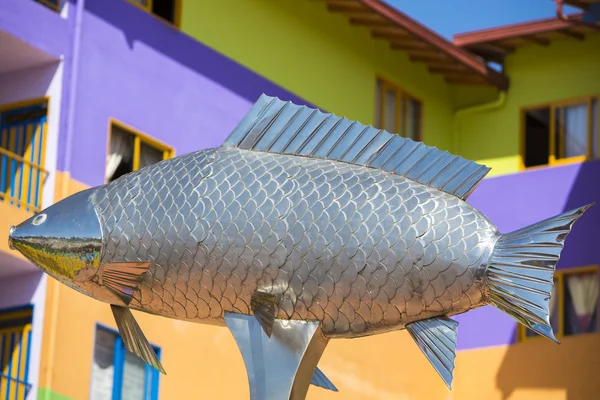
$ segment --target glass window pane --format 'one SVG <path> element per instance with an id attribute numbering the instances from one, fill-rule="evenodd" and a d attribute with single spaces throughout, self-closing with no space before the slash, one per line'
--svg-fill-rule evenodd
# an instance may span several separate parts
<path id="1" fill-rule="evenodd" d="M 407 119 L 407 128 L 406 137 L 418 141 L 420 140 L 421 109 L 421 103 L 417 100 L 413 98 L 408 98 L 406 103 L 407 109 L 406 117 Z"/>
<path id="2" fill-rule="evenodd" d="M 598 275 L 595 273 L 575 274 L 569 274 L 565 275 L 565 288 L 564 311 L 565 335 L 593 332 L 597 332 L 596 316 L 598 293 Z"/>
<path id="3" fill-rule="evenodd" d="M 588 114 L 587 113 L 587 101 L 586 103 L 570 106 L 564 108 L 564 147 L 564 155 L 566 158 L 571 157 L 587 155 Z"/>
<path id="4" fill-rule="evenodd" d="M 396 92 L 386 89 L 385 98 L 385 117 L 384 115 L 385 122 L 384 129 L 391 133 L 397 133 L 396 122 L 397 113 L 396 98 Z"/>
<path id="5" fill-rule="evenodd" d="M 154 164 L 159 162 L 163 160 L 163 151 L 157 149 L 142 142 L 140 150 L 140 158 L 139 167 L 140 169 L 146 166 Z"/>
<path id="6" fill-rule="evenodd" d="M 116 339 L 115 334 L 103 329 L 97 329 L 96 334 L 96 338 L 92 368 L 90 400 L 112 400 L 112 396 L 114 373 L 114 346 Z"/>
<path id="7" fill-rule="evenodd" d="M 141 359 L 128 351 L 126 351 L 125 361 L 123 373 L 122 400 L 144 400 L 145 375 L 146 365 Z"/>

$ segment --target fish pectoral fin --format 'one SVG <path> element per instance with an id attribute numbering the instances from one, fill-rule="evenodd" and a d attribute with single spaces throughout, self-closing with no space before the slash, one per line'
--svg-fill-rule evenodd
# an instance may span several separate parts
<path id="1" fill-rule="evenodd" d="M 338 390 L 335 386 L 317 366 L 311 380 L 311 384 L 319 387 L 337 392 Z"/>
<path id="2" fill-rule="evenodd" d="M 152 348 L 135 319 L 130 309 L 125 307 L 112 305 L 111 306 L 112 311 L 124 344 L 127 350 L 136 355 L 148 364 L 160 371 L 162 373 L 166 375 L 166 373 L 155 352 Z"/>
<path id="3" fill-rule="evenodd" d="M 102 267 L 100 283 L 108 288 L 123 301 L 125 305 L 129 305 L 134 293 L 141 285 L 144 275 L 148 270 L 151 262 L 120 262 L 105 264 Z"/>
<path id="4" fill-rule="evenodd" d="M 251 298 L 251 308 L 255 317 L 269 338 L 271 335 L 275 318 L 277 297 L 275 295 L 257 291 L 252 293 Z"/>
<path id="5" fill-rule="evenodd" d="M 458 322 L 446 317 L 438 317 L 424 320 L 408 324 L 406 328 L 411 336 L 449 388 L 452 389 L 452 385 L 454 365 L 456 354 L 457 332 Z"/>

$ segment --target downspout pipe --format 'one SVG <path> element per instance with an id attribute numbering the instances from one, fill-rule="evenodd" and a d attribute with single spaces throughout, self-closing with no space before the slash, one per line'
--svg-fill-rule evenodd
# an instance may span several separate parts
<path id="1" fill-rule="evenodd" d="M 506 91 L 500 91 L 498 97 L 495 101 L 489 103 L 481 104 L 461 109 L 455 112 L 454 119 L 453 142 L 454 154 L 460 155 L 460 136 L 461 132 L 459 123 L 460 119 L 466 115 L 485 111 L 489 111 L 498 109 L 504 106 L 506 99 Z"/>
<path id="2" fill-rule="evenodd" d="M 72 153 L 76 104 L 76 100 L 80 55 L 83 15 L 85 7 L 85 0 L 74 0 L 76 5 L 74 25 L 72 35 L 73 39 L 70 57 L 70 75 L 68 78 L 69 89 L 68 94 L 68 99 L 66 131 L 66 135 L 64 147 L 64 171 L 67 175 L 62 178 L 61 197 L 66 198 L 69 193 L 69 179 L 71 168 Z M 49 310 L 50 323 L 48 335 L 48 343 L 49 343 L 47 363 L 43 385 L 45 392 L 44 400 L 51 400 L 52 394 L 52 379 L 54 372 L 55 349 L 58 329 L 59 297 L 60 284 L 55 280 L 47 280 L 47 289 L 52 285 L 50 292 L 51 300 Z M 70 1 L 69 6 L 74 3 Z M 38 387 L 42 386 L 38 382 Z"/>
<path id="3" fill-rule="evenodd" d="M 67 114 L 66 134 L 64 150 L 64 172 L 70 175 L 71 169 L 73 141 L 77 99 L 77 85 L 79 72 L 81 41 L 82 31 L 81 27 L 85 5 L 85 0 L 76 0 L 75 22 L 71 55 L 71 73 L 69 79 L 69 100 Z M 68 196 L 69 187 L 67 179 L 63 179 L 61 191 L 63 199 Z"/>

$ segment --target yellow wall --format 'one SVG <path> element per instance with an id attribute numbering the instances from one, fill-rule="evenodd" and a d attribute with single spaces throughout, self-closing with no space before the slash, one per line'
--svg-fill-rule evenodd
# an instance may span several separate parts
<path id="1" fill-rule="evenodd" d="M 302 0 L 256 0 L 250 1 L 221 0 L 208 2 L 192 1 L 183 2 L 181 29 L 187 34 L 312 103 L 326 110 L 366 124 L 374 124 L 376 76 L 381 75 L 424 102 L 423 141 L 450 151 L 452 144 L 452 103 L 450 87 L 441 76 L 429 73 L 424 64 L 411 62 L 405 52 L 392 51 L 386 41 L 373 39 L 366 28 L 350 25 L 347 17 L 341 14 L 328 12 L 325 2 Z"/>
<path id="2" fill-rule="evenodd" d="M 559 400 L 592 399 L 600 390 L 600 382 L 595 375 L 600 368 L 600 335 L 592 334 L 565 338 L 560 346 L 545 340 L 533 340 L 519 344 L 458 352 L 453 391 L 449 391 L 407 333 L 401 331 L 381 335 L 349 340 L 332 340 L 318 365 L 341 391 L 336 393 L 311 386 L 307 399 L 333 399 L 480 400 Z M 249 393 L 244 364 L 233 338 L 226 328 L 183 322 L 142 313 L 134 312 L 138 322 L 150 341 L 162 348 L 162 362 L 168 375 L 160 377 L 160 399 L 216 398 L 223 399 L 248 399 Z M 96 322 L 117 329 L 109 306 L 87 297 L 50 278 L 48 282 L 40 382 L 41 392 L 53 399 L 84 399 L 89 397 L 91 372 Z M 61 173 L 60 179 L 68 179 L 69 195 L 86 187 Z"/>
<path id="3" fill-rule="evenodd" d="M 589 35 L 583 42 L 572 39 L 557 40 L 547 47 L 532 44 L 518 50 L 513 54 L 507 57 L 505 69 L 510 79 L 510 87 L 503 107 L 483 112 L 469 114 L 457 120 L 459 136 L 459 151 L 462 156 L 480 161 L 492 167 L 491 175 L 514 172 L 520 169 L 520 109 L 581 96 L 600 95 L 600 34 Z M 453 96 L 458 97 L 466 93 L 458 90 Z"/>

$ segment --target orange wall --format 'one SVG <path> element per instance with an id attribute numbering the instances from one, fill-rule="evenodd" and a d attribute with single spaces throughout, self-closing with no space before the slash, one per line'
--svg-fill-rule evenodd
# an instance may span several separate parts
<path id="1" fill-rule="evenodd" d="M 596 371 L 600 371 L 600 335 L 595 334 L 566 338 L 561 346 L 545 340 L 533 340 L 527 343 L 459 352 L 456 362 L 454 390 L 450 392 L 406 332 L 402 331 L 382 335 L 350 340 L 332 340 L 318 365 L 341 391 L 336 393 L 311 386 L 307 399 L 346 399 L 485 400 L 565 400 L 597 398 L 600 384 Z M 195 324 L 134 312 L 140 325 L 150 341 L 162 347 L 162 362 L 168 375 L 160 378 L 160 399 L 214 398 L 225 399 L 249 399 L 249 393 L 244 364 L 232 336 L 226 328 Z M 97 322 L 116 328 L 109 306 L 89 298 L 50 279 L 48 288 L 40 387 L 73 399 L 89 398 L 95 327 Z M 81 190 L 84 186 L 69 179 L 70 192 Z"/>

